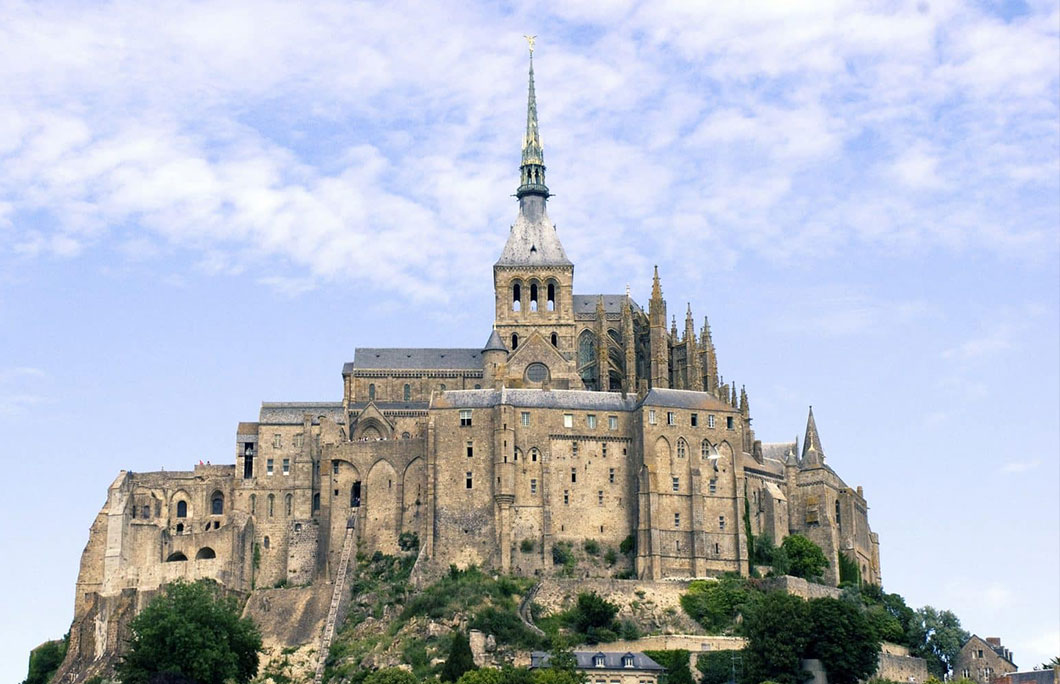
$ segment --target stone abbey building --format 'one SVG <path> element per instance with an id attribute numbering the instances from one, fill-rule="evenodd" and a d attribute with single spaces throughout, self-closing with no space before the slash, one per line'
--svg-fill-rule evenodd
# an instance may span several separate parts
<path id="1" fill-rule="evenodd" d="M 546 211 L 548 199 L 531 61 L 526 135 L 523 141 L 517 216 L 494 269 L 495 321 L 483 324 L 482 345 L 468 348 L 359 348 L 342 370 L 342 391 L 337 401 L 263 404 L 256 422 L 239 423 L 234 436 L 235 465 L 200 465 L 188 472 L 121 473 L 110 487 L 106 503 L 92 526 L 78 580 L 69 658 L 85 663 L 117 650 L 126 623 L 150 592 L 172 579 L 209 577 L 238 592 L 278 585 L 329 584 L 336 576 L 347 537 L 360 552 L 396 553 L 402 532 L 416 533 L 421 543 L 416 572 L 474 564 L 506 573 L 543 576 L 554 572 L 552 550 L 556 543 L 590 540 L 616 548 L 629 536 L 635 540 L 634 574 L 642 580 L 749 573 L 747 531 L 779 541 L 795 531 L 813 539 L 831 560 L 827 580 L 835 584 L 839 553 L 857 562 L 865 581 L 880 582 L 878 539 L 869 526 L 862 489 L 849 487 L 827 464 L 811 410 L 802 442 L 761 443 L 752 429 L 748 394 L 722 381 L 708 323 L 697 331 L 689 308 L 681 331 L 668 315 L 657 268 L 646 306 L 623 294 L 575 294 L 574 268 Z"/>

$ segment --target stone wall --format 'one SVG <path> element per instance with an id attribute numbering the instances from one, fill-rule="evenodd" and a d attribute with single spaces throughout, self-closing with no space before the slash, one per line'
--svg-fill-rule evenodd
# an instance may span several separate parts
<path id="1" fill-rule="evenodd" d="M 808 600 L 816 598 L 840 598 L 842 591 L 836 587 L 813 583 L 801 578 L 790 576 L 783 576 L 761 580 L 761 588 L 766 591 L 779 590 Z"/>
<path id="2" fill-rule="evenodd" d="M 296 586 L 307 584 L 312 581 L 315 571 L 319 541 L 319 525 L 316 519 L 293 520 L 288 523 L 287 566 L 287 581 L 289 585 Z"/>
<path id="3" fill-rule="evenodd" d="M 878 667 L 874 676 L 896 682 L 907 682 L 911 684 L 922 684 L 929 676 L 925 659 L 903 655 L 895 655 L 881 650 Z M 888 643 L 884 646 L 893 646 Z"/>

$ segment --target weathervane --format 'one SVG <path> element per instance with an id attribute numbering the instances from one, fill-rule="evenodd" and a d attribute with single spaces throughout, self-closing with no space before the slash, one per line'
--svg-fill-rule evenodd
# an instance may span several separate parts
<path id="1" fill-rule="evenodd" d="M 530 54 L 532 55 L 534 48 L 535 40 L 537 35 L 524 35 L 524 37 L 528 42 Z"/>

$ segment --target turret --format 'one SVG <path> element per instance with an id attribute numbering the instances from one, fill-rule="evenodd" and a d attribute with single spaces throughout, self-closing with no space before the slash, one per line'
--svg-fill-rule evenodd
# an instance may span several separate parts
<path id="1" fill-rule="evenodd" d="M 700 346 L 702 358 L 701 365 L 704 378 L 704 389 L 709 392 L 714 392 L 719 386 L 719 379 L 716 353 L 712 338 L 708 317 L 704 317 L 704 323 L 701 332 Z"/>
<path id="2" fill-rule="evenodd" d="M 805 468 L 819 467 L 824 465 L 825 457 L 816 426 L 811 405 L 809 409 L 808 420 L 802 453 L 801 466 Z"/>
<path id="3" fill-rule="evenodd" d="M 488 340 L 482 351 L 483 367 L 483 377 L 485 385 L 491 385 L 500 376 L 499 371 L 506 362 L 508 357 L 508 350 L 505 346 L 495 326 Z"/>
<path id="4" fill-rule="evenodd" d="M 665 327 L 666 311 L 666 304 L 662 297 L 658 266 L 655 266 L 653 279 L 652 294 L 649 303 L 650 343 L 650 364 L 651 386 L 657 388 L 669 388 L 669 353 L 667 336 Z"/>
<path id="5" fill-rule="evenodd" d="M 685 338 L 683 342 L 686 350 L 686 376 L 685 385 L 686 389 L 697 391 L 703 391 L 702 374 L 697 342 L 694 327 L 694 323 L 690 303 L 687 309 L 685 325 Z"/>

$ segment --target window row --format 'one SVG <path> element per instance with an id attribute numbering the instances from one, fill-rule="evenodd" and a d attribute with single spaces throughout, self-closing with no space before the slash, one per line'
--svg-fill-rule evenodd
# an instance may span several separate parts
<path id="1" fill-rule="evenodd" d="M 670 426 L 676 426 L 678 423 L 678 416 L 677 412 L 671 411 L 666 411 L 666 424 Z M 648 416 L 648 424 L 653 425 L 658 424 L 657 413 L 656 409 L 649 409 Z M 707 414 L 707 420 L 706 427 L 714 429 L 717 425 L 716 416 L 713 414 Z M 732 416 L 725 416 L 726 429 L 732 430 L 735 429 L 735 418 Z M 699 414 L 695 413 L 690 413 L 690 424 L 693 428 L 699 426 Z"/>
<path id="2" fill-rule="evenodd" d="M 519 280 L 513 280 L 510 289 L 512 296 L 512 311 L 519 312 L 525 310 L 535 312 L 539 310 L 539 298 L 542 293 L 542 288 L 535 279 L 526 284 Z M 555 281 L 548 281 L 543 290 L 545 296 L 544 308 L 548 311 L 554 311 L 556 307 L 556 296 L 558 285 Z M 524 307 L 523 300 L 528 294 L 527 301 Z"/>
<path id="3" fill-rule="evenodd" d="M 585 424 L 588 429 L 593 430 L 597 428 L 597 416 L 594 414 L 585 414 Z M 575 420 L 574 414 L 566 413 L 563 416 L 563 428 L 573 428 Z M 618 429 L 618 417 L 610 414 L 607 418 L 608 431 L 613 431 Z M 529 425 L 529 413 L 524 411 L 524 425 Z"/>

